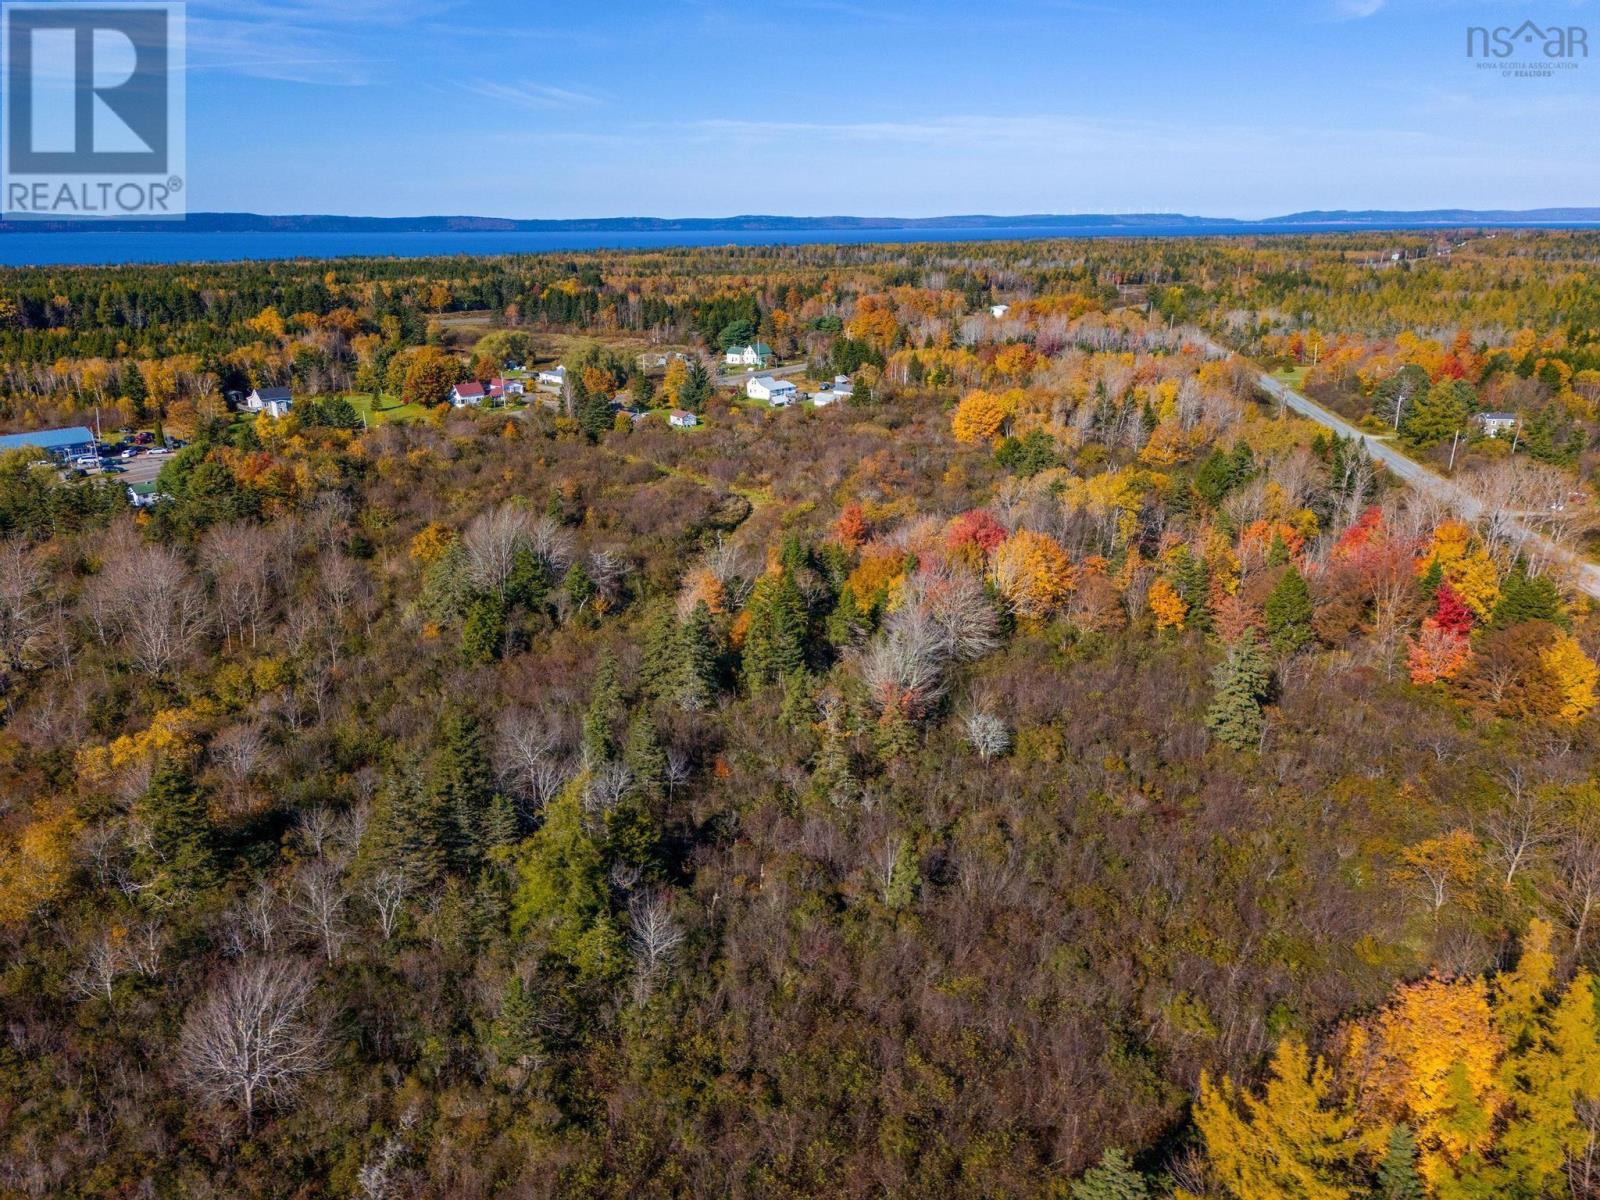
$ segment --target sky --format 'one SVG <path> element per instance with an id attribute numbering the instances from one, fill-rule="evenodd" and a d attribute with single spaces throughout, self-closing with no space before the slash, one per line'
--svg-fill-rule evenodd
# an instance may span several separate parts
<path id="1" fill-rule="evenodd" d="M 1141 0 L 764 0 L 643 3 L 635 0 L 190 0 L 188 7 L 188 208 L 192 211 L 532 217 L 786 215 L 930 216 L 963 213 L 1169 212 L 1255 218 L 1314 208 L 1517 208 L 1600 203 L 1600 6 L 1568 0 Z M 1467 28 L 1524 22 L 1585 28 L 1594 56 L 1551 78 L 1508 78 L 1467 58 Z"/>

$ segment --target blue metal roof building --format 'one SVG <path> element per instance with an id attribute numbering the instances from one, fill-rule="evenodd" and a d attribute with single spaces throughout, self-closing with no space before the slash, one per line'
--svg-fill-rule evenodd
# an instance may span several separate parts
<path id="1" fill-rule="evenodd" d="M 96 441 L 93 433 L 86 427 L 69 427 L 0 436 L 0 453 L 24 448 L 28 448 L 47 453 L 59 459 L 66 459 L 82 454 L 95 453 Z"/>

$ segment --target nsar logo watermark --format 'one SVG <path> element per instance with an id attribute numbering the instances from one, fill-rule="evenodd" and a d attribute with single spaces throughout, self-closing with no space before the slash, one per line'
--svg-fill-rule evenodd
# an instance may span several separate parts
<path id="1" fill-rule="evenodd" d="M 55 220 L 181 218 L 185 211 L 185 116 L 184 7 L 183 3 L 14 3 L 0 6 L 0 96 L 5 110 L 0 123 L 0 160 L 4 218 Z"/>
<path id="2" fill-rule="evenodd" d="M 1551 24 L 1543 27 L 1530 19 L 1517 26 L 1504 25 L 1495 27 L 1473 26 L 1467 29 L 1467 56 L 1481 70 L 1493 71 L 1506 78 L 1552 78 L 1575 69 L 1589 57 L 1589 31 L 1581 26 Z"/>

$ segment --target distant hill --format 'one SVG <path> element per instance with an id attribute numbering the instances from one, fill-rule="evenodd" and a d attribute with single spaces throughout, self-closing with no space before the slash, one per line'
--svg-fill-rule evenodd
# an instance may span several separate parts
<path id="1" fill-rule="evenodd" d="M 1176 213 L 959 215 L 920 218 L 835 216 L 804 217 L 754 214 L 701 218 L 620 217 L 528 220 L 462 215 L 403 217 L 368 217 L 319 214 L 295 215 L 206 212 L 190 213 L 181 225 L 159 221 L 0 222 L 0 233 L 83 232 L 349 233 L 358 232 L 644 232 L 888 230 L 945 229 L 1019 229 L 1038 230 L 1188 228 L 1206 232 L 1281 226 L 1336 225 L 1354 228 L 1457 227 L 1600 223 L 1600 208 L 1571 207 L 1522 210 L 1311 210 L 1258 220 L 1204 217 Z"/>

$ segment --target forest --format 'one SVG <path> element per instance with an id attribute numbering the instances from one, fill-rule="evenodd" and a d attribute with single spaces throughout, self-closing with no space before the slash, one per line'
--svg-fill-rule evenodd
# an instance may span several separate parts
<path id="1" fill-rule="evenodd" d="M 1600 1196 L 1600 796 L 1596 775 L 1600 617 L 1571 572 L 1589 542 L 1600 310 L 1590 290 L 1600 235 L 1554 232 L 701 249 L 550 256 L 6 270 L 0 277 L 0 416 L 12 430 L 99 412 L 102 421 L 181 432 L 151 508 L 133 511 L 116 482 L 0 458 L 0 1197 L 1006 1197 L 1066 1200 L 1586 1200 Z M 1469 518 L 1259 391 L 1254 362 L 1455 475 L 1482 503 Z M 849 402 L 775 410 L 718 381 L 722 348 L 758 339 L 808 377 L 851 379 Z M 546 404 L 451 408 L 451 385 L 559 359 L 569 380 Z M 1475 412 L 1514 410 L 1527 436 L 1474 435 L 1450 464 L 1438 457 Z M 282 419 L 236 412 L 239 392 L 289 384 L 297 405 Z M 356 399 L 404 401 L 406 419 L 366 420 Z"/>

